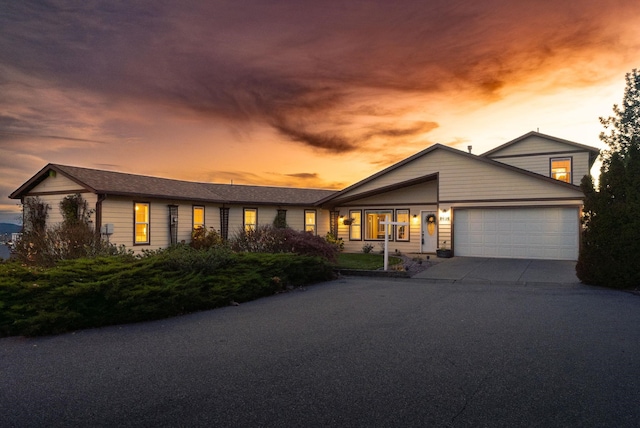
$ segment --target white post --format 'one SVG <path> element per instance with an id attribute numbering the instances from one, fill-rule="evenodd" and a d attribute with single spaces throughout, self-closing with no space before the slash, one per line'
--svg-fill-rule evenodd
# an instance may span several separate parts
<path id="1" fill-rule="evenodd" d="M 385 235 L 384 252 L 384 271 L 388 270 L 388 247 L 389 239 L 388 226 L 395 225 L 409 225 L 409 223 L 407 222 L 397 222 L 385 220 L 379 223 L 385 225 L 385 229 L 384 231 Z M 386 215 L 385 218 L 388 218 L 388 215 Z"/>
<path id="2" fill-rule="evenodd" d="M 388 245 L 389 239 L 388 227 L 390 226 L 390 222 L 385 220 L 386 221 L 382 222 L 385 226 L 385 230 L 384 231 L 385 235 L 384 252 L 384 270 L 387 271 L 388 269 Z"/>

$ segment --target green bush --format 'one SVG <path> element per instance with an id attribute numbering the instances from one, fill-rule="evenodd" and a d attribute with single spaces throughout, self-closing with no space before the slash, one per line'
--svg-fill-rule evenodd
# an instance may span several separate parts
<path id="1" fill-rule="evenodd" d="M 90 217 L 94 210 L 88 210 L 88 204 L 80 194 L 66 196 L 60 203 L 59 208 L 64 220 L 60 223 L 47 228 L 46 222 L 50 207 L 38 198 L 26 198 L 23 208 L 25 215 L 25 231 L 15 245 L 12 252 L 15 257 L 23 263 L 41 266 L 52 266 L 58 261 L 62 260 L 123 254 L 130 253 L 124 246 L 117 247 L 101 239 L 100 234 L 96 232 L 90 222 Z"/>
<path id="2" fill-rule="evenodd" d="M 338 247 L 328 242 L 324 239 L 311 233 L 299 231 L 289 228 L 279 228 L 264 225 L 247 231 L 243 229 L 239 230 L 230 241 L 230 245 L 233 250 L 239 252 L 264 253 L 292 253 L 300 255 L 321 257 L 331 262 L 335 262 L 338 251 Z"/>
<path id="3" fill-rule="evenodd" d="M 196 249 L 208 249 L 214 247 L 220 247 L 225 245 L 225 240 L 213 227 L 208 230 L 204 228 L 196 228 L 192 233 L 191 239 L 190 246 Z"/>
<path id="4" fill-rule="evenodd" d="M 640 71 L 635 69 L 625 75 L 626 85 L 622 105 L 614 105 L 614 116 L 599 119 L 607 131 L 600 134 L 600 139 L 610 148 L 601 152 L 602 158 L 599 181 L 596 186 L 590 176 L 582 178 L 581 187 L 585 195 L 582 222 L 584 227 L 580 244 L 580 252 L 576 268 L 576 274 L 583 283 L 618 288 L 631 288 L 640 289 L 640 271 L 636 264 L 640 256 Z"/>
<path id="5" fill-rule="evenodd" d="M 344 243 L 343 238 L 337 237 L 335 233 L 329 232 L 328 231 L 325 237 L 325 241 L 332 245 L 336 247 L 339 252 L 340 250 L 340 252 L 344 250 Z"/>
<path id="6" fill-rule="evenodd" d="M 205 251 L 197 251 L 183 244 L 163 251 L 149 252 L 142 257 L 134 257 L 128 254 L 114 256 L 60 261 L 54 267 L 46 268 L 25 266 L 15 261 L 0 263 L 0 336 L 54 334 L 78 329 L 157 319 L 228 305 L 231 301 L 242 302 L 273 294 L 291 286 L 298 286 L 333 279 L 332 265 L 322 258 L 284 254 L 233 253 L 226 249 L 216 248 Z"/>

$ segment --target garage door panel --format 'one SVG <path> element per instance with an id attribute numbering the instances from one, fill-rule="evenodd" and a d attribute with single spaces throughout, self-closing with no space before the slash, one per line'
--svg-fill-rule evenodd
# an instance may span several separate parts
<path id="1" fill-rule="evenodd" d="M 577 208 L 502 208 L 500 209 L 455 209 L 454 214 L 454 253 L 459 256 L 466 256 L 576 260 L 578 255 L 578 246 L 579 220 Z"/>

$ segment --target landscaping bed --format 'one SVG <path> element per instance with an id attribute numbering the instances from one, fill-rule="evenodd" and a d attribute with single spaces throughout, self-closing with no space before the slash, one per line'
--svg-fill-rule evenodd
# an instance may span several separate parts
<path id="1" fill-rule="evenodd" d="M 237 253 L 218 248 L 202 251 L 183 246 L 173 248 L 141 257 L 126 255 L 62 261 L 51 267 L 29 267 L 14 261 L 0 263 L 0 336 L 24 335 L 31 336 L 60 333 L 79 329 L 158 319 L 243 302 L 277 293 L 289 288 L 332 279 L 334 265 L 320 257 L 287 254 Z"/>
<path id="2" fill-rule="evenodd" d="M 389 256 L 389 268 L 387 271 L 383 270 L 384 266 L 384 257 L 382 254 L 366 253 L 340 253 L 337 257 L 337 272 L 342 275 L 367 276 L 400 277 L 410 277 L 428 268 L 432 263 L 422 255 L 405 255 L 400 253 Z"/>

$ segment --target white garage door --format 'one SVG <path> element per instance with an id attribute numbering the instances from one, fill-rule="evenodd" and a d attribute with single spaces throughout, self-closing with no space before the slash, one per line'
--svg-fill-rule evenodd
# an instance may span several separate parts
<path id="1" fill-rule="evenodd" d="M 577 260 L 578 254 L 579 217 L 577 208 L 503 208 L 499 209 L 455 209 L 453 213 L 454 219 L 454 255 L 459 256 L 477 256 L 484 257 Z"/>

